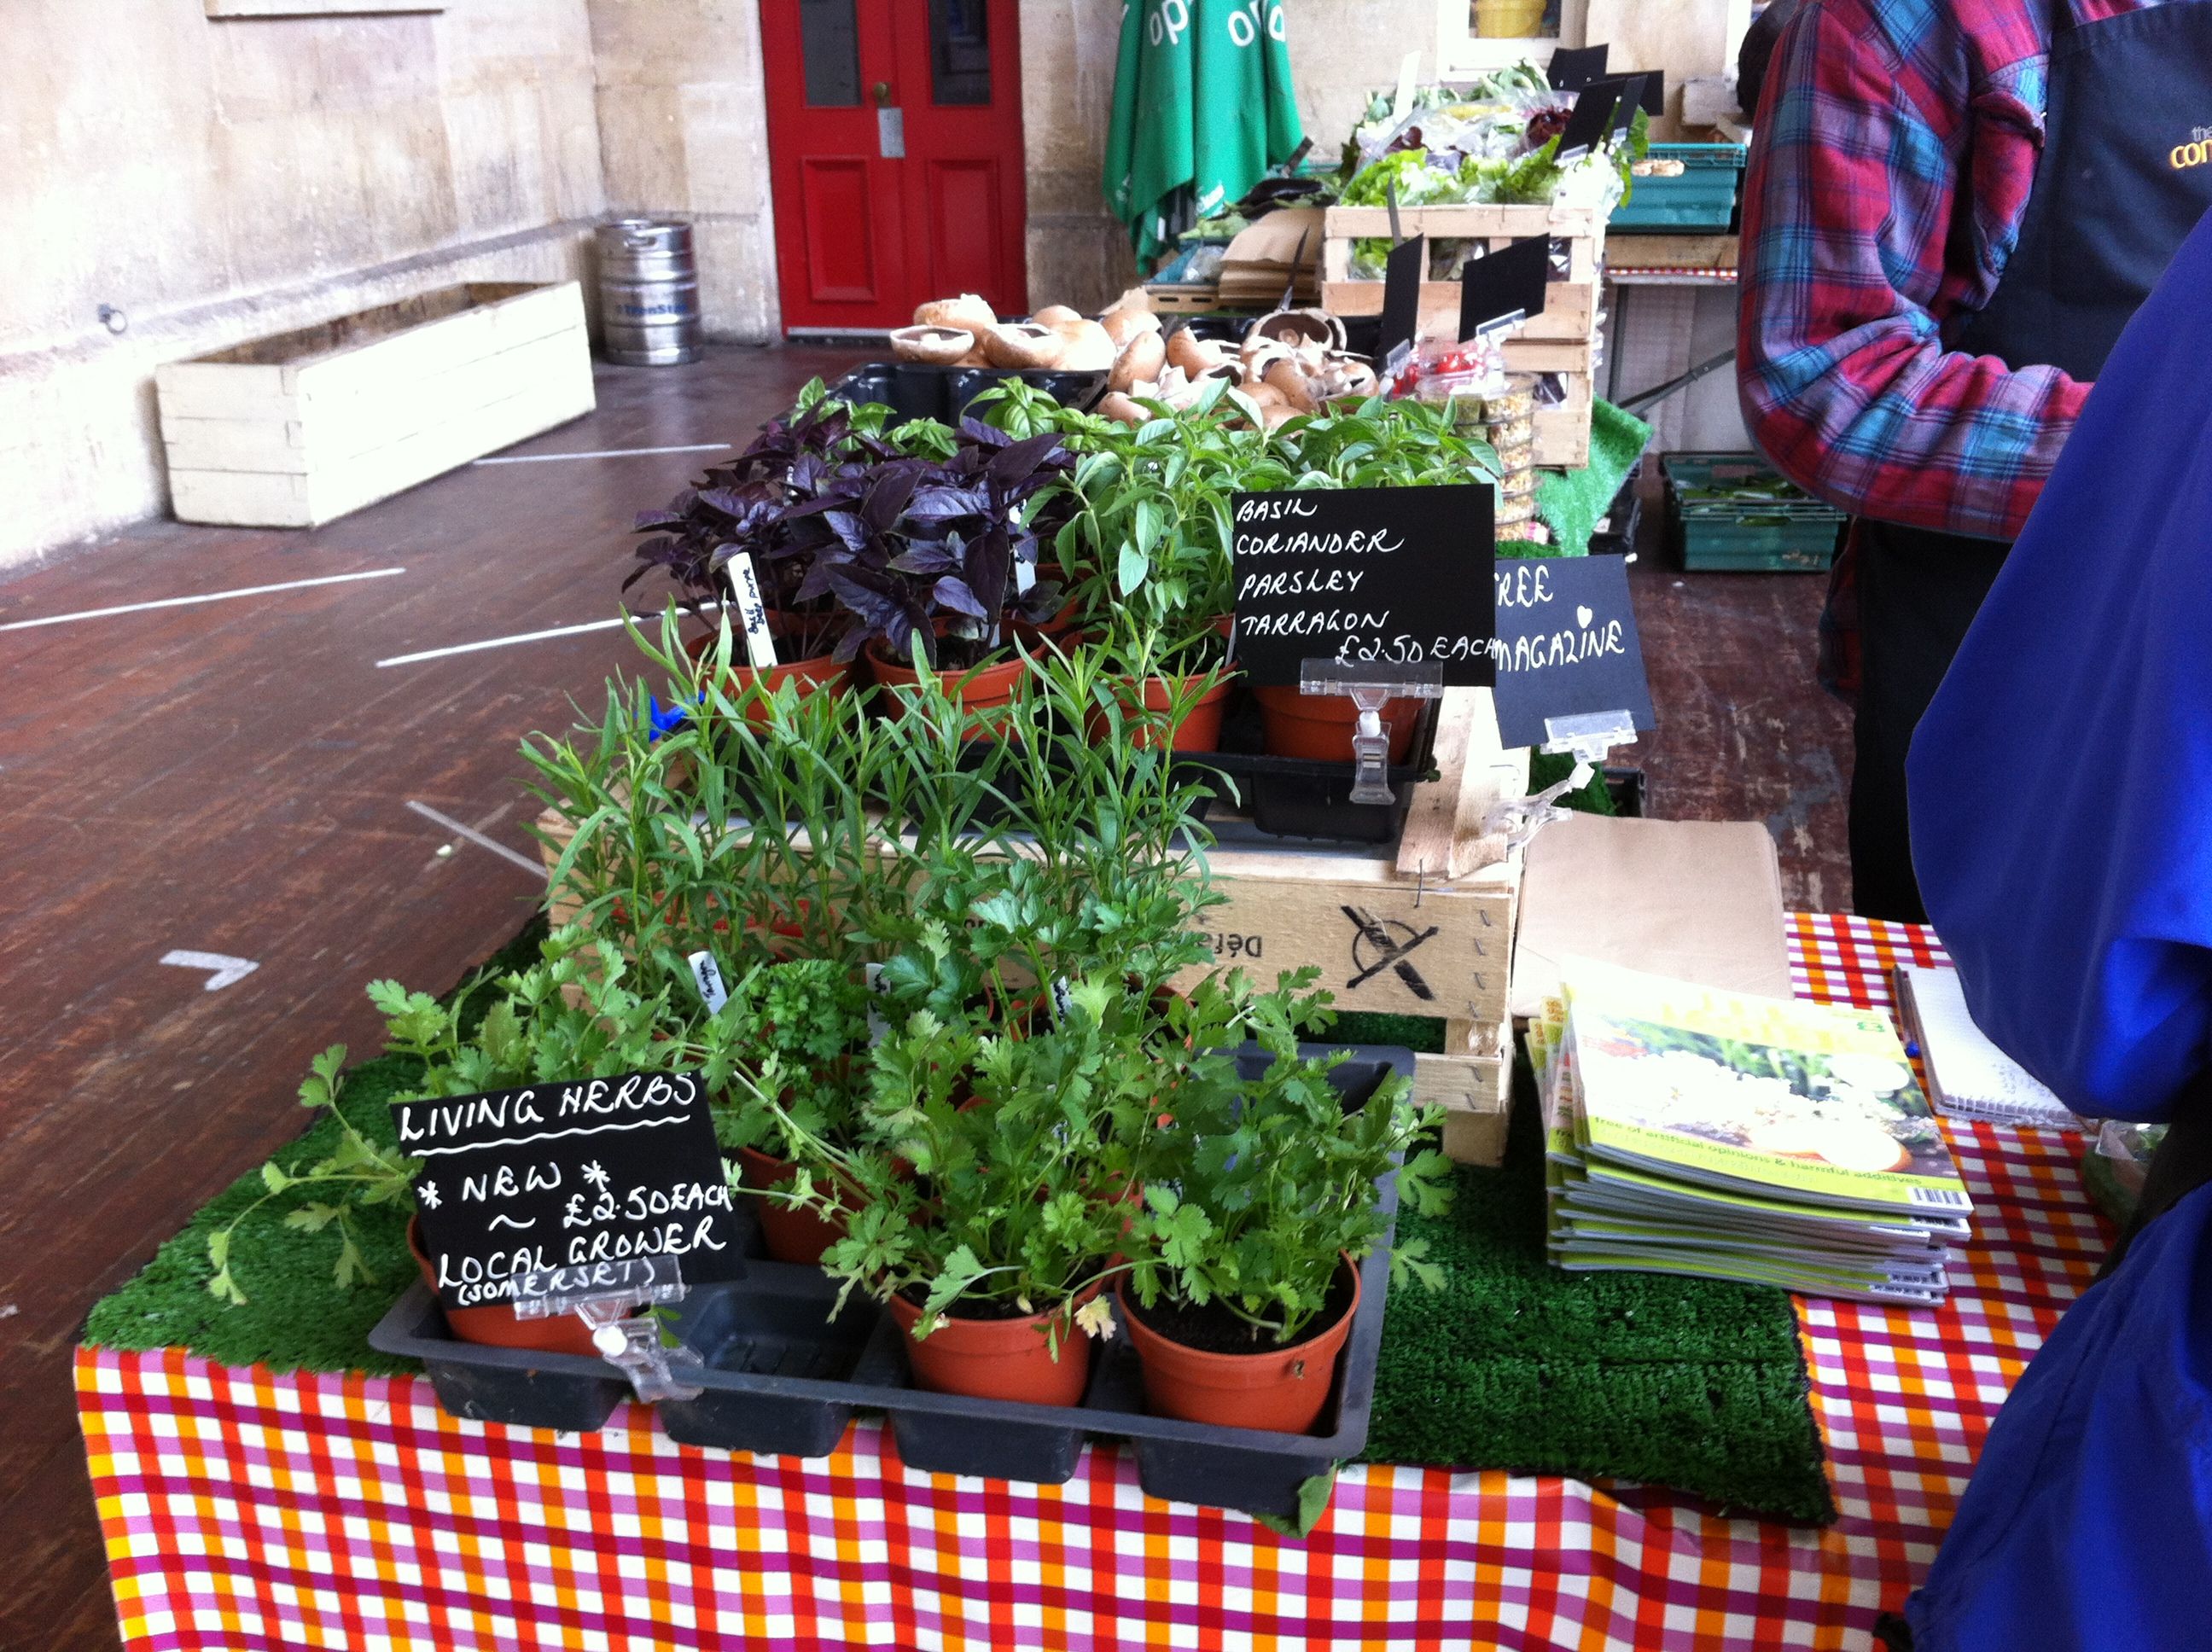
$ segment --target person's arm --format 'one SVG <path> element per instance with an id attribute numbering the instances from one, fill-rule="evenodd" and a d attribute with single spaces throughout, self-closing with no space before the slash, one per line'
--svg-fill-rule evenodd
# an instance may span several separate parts
<path id="1" fill-rule="evenodd" d="M 1916 63 L 1904 63 L 1875 32 L 1824 3 L 1808 6 L 1789 28 L 1769 73 L 1745 189 L 1738 370 L 1743 413 L 1756 443 L 1790 480 L 1852 513 L 1926 528 L 2006 539 L 2016 537 L 2075 419 L 2087 387 L 2047 367 L 2010 371 L 1997 359 L 1947 350 L 1939 336 L 1938 316 L 1987 301 L 1991 242 L 2012 240 L 2032 182 L 2037 147 L 2027 112 L 1991 93 L 1972 111 L 1966 86 L 1931 86 L 1921 65 L 1939 54 L 1918 41 Z"/>

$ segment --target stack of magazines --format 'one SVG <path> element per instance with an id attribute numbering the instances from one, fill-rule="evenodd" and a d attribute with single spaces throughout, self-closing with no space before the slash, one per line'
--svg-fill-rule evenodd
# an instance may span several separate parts
<path id="1" fill-rule="evenodd" d="M 1937 1303 L 1948 1294 L 1948 1248 L 1970 1236 L 1971 1200 L 1889 1019 L 1880 1014 L 1711 989 L 1599 964 L 1571 962 L 1563 970 L 1561 992 L 1530 1024 L 1528 1042 L 1542 1099 L 1546 1127 L 1550 1258 L 1565 1269 L 1653 1271 L 1761 1282 L 1812 1295 L 1905 1304 Z"/>

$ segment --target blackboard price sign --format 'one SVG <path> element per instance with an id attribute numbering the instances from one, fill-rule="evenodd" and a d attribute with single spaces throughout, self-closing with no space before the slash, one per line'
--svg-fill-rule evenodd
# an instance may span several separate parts
<path id="1" fill-rule="evenodd" d="M 423 1248 L 433 1264 L 439 1301 L 449 1309 L 513 1301 L 520 1278 L 644 1256 L 674 1256 L 687 1285 L 743 1277 L 732 1200 L 698 1075 L 656 1073 L 564 1081 L 482 1095 L 393 1103 L 399 1144 L 422 1163 L 414 1185 Z"/>
<path id="2" fill-rule="evenodd" d="M 1493 589 L 1497 624 L 1495 702 L 1502 743 L 1508 748 L 1545 744 L 1549 720 L 1602 712 L 1626 711 L 1637 729 L 1650 729 L 1655 720 L 1623 558 L 1602 556 L 1498 561 Z"/>
<path id="3" fill-rule="evenodd" d="M 1556 48 L 1546 71 L 1553 90 L 1560 93 L 1578 92 L 1607 72 L 1610 45 L 1602 43 L 1584 48 Z"/>
<path id="4" fill-rule="evenodd" d="M 1350 489 L 1305 489 L 1233 495 L 1236 658 L 1254 683 L 1297 685 L 1310 660 L 1373 669 L 1376 681 L 1396 675 L 1449 686 L 1484 686 L 1492 682 L 1493 489 L 1486 484 Z"/>

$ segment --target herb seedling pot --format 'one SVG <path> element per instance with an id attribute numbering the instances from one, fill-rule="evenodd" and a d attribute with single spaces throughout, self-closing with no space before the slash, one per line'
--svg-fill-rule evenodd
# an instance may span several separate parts
<path id="1" fill-rule="evenodd" d="M 1138 1484 L 1151 1497 L 1295 1519 L 1305 1482 L 1360 1453 L 1366 1441 L 1387 1292 L 1389 1247 L 1387 1238 L 1360 1265 L 1363 1288 L 1322 1414 L 1305 1433 L 1188 1423 L 1147 1410 L 1139 1358 L 1122 1334 L 1093 1348 L 1089 1385 L 1074 1407 L 1040 1406 L 931 1391 L 916 1383 L 911 1360 L 918 1345 L 884 1311 L 857 1297 L 832 1319 L 838 1285 L 817 1267 L 750 1261 L 744 1280 L 701 1286 L 677 1307 L 677 1333 L 706 1357 L 699 1400 L 655 1406 L 664 1431 L 688 1445 L 817 1457 L 834 1449 L 856 1410 L 888 1414 L 902 1461 L 914 1469 L 1045 1484 L 1064 1483 L 1075 1471 L 1087 1435 L 1123 1439 L 1136 1455 Z M 412 1286 L 369 1335 L 372 1347 L 424 1361 L 443 1406 L 454 1414 L 548 1428 L 599 1428 L 629 1386 L 599 1358 L 530 1354 L 455 1341 L 427 1286 Z M 1414 1058 L 1404 1049 L 1357 1048 L 1330 1080 L 1355 1106 L 1392 1072 L 1411 1078 Z M 1395 1210 L 1395 1172 L 1377 1183 L 1384 1210 Z M 1255 1047 L 1240 1059 L 1255 1077 L 1269 1058 Z"/>
<path id="2" fill-rule="evenodd" d="M 1012 659 L 966 668 L 947 668 L 937 673 L 950 695 L 969 711 L 986 710 L 1010 704 L 1030 664 L 1026 657 L 1017 653 Z M 896 661 L 879 639 L 871 641 L 863 651 L 879 685 L 895 696 L 918 687 L 921 675 L 911 665 Z M 963 738 L 977 740 L 991 737 L 988 726 L 969 730 Z"/>
<path id="3" fill-rule="evenodd" d="M 912 1334 L 923 1310 L 902 1295 L 892 1295 L 886 1307 L 906 1339 L 908 1366 L 918 1386 L 933 1392 L 1044 1406 L 1073 1406 L 1080 1403 L 1091 1373 L 1092 1339 L 1073 1326 L 1072 1315 L 1063 1309 L 1014 1318 L 972 1319 L 946 1313 L 929 1335 L 916 1341 Z M 1047 1333 L 1054 1321 L 1059 1321 L 1057 1357 Z M 1096 1285 L 1077 1298 L 1076 1307 L 1097 1294 Z"/>
<path id="4" fill-rule="evenodd" d="M 1266 686 L 1252 689 L 1265 726 L 1265 747 L 1267 755 L 1324 762 L 1353 762 L 1352 744 L 1359 712 L 1349 695 L 1304 694 L 1295 686 Z M 1387 701 L 1382 716 L 1388 727 L 1389 764 L 1404 764 L 1411 750 L 1422 707 L 1419 699 L 1404 698 Z"/>
<path id="5" fill-rule="evenodd" d="M 775 1260 L 803 1265 L 818 1265 L 825 1250 L 846 1236 L 846 1224 L 840 1218 L 826 1218 L 769 1194 L 771 1190 L 792 1181 L 796 1166 L 749 1146 L 736 1149 L 743 1185 L 755 1210 L 766 1253 Z"/>
<path id="6" fill-rule="evenodd" d="M 850 666 L 827 653 L 785 662 L 763 671 L 742 663 L 744 645 L 740 638 L 737 642 L 738 654 L 730 669 L 732 680 L 740 690 L 758 683 L 771 693 L 787 683 L 795 684 L 800 696 L 818 691 L 841 695 L 850 690 Z M 771 612 L 769 617 L 770 630 L 778 641 L 780 654 L 786 639 L 799 633 L 798 623 L 784 614 Z M 717 644 L 717 635 L 686 638 L 686 650 L 696 661 L 710 656 Z M 770 720 L 766 707 L 756 705 L 746 708 L 746 720 L 760 727 Z"/>
<path id="7" fill-rule="evenodd" d="M 1147 1409 L 1154 1413 L 1189 1422 L 1303 1434 L 1313 1428 L 1332 1390 L 1338 1358 L 1358 1314 L 1361 1294 L 1360 1271 L 1347 1254 L 1341 1263 L 1340 1277 L 1349 1281 L 1349 1297 L 1330 1324 L 1286 1347 L 1266 1348 L 1249 1352 L 1217 1352 L 1190 1346 L 1155 1330 L 1118 1283 L 1115 1302 L 1141 1366 Z"/>
<path id="8" fill-rule="evenodd" d="M 1176 753 L 1208 753 L 1218 751 L 1228 698 L 1237 683 L 1227 677 L 1199 698 L 1173 732 L 1169 749 Z M 1140 713 L 1164 714 L 1171 710 L 1175 696 L 1187 692 L 1190 679 L 1148 677 L 1137 683 L 1124 684 L 1120 697 L 1125 716 L 1133 719 Z M 1158 731 L 1150 727 L 1130 729 L 1128 738 L 1137 749 L 1152 749 L 1159 744 Z M 1094 714 L 1085 732 L 1095 741 L 1104 737 L 1109 725 L 1103 714 Z"/>
<path id="9" fill-rule="evenodd" d="M 457 1339 L 495 1347 L 596 1357 L 588 1327 L 573 1314 L 526 1320 L 517 1316 L 511 1304 L 504 1302 L 483 1306 L 442 1309 L 447 1327 Z M 425 1283 L 434 1293 L 436 1287 L 435 1266 L 421 1245 L 418 1220 L 410 1218 L 406 1240 Z"/>

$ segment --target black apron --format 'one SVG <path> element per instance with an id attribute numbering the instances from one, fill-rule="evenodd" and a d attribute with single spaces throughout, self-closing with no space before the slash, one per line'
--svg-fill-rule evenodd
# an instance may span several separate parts
<path id="1" fill-rule="evenodd" d="M 2044 143 L 2016 246 L 1987 306 L 1946 331 L 1949 349 L 1999 358 L 2012 368 L 2052 364 L 2078 380 L 2094 380 L 2118 335 L 2211 201 L 2212 197 L 2212 0 L 2179 0 L 2083 25 L 2072 21 L 2069 0 L 2056 0 Z M 1859 519 L 1853 534 L 1862 658 L 1850 827 L 1855 909 L 1862 914 L 1921 922 L 1925 916 L 1911 862 L 1904 768 L 1909 741 L 2008 552 L 2007 543 Z M 2090 554 L 2125 554 L 2123 547 L 2097 547 Z"/>

